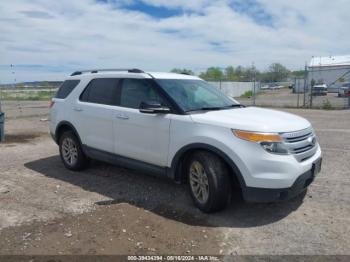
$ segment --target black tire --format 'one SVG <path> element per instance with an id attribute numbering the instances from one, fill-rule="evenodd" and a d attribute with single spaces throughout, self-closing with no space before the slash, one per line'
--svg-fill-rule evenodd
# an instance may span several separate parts
<path id="1" fill-rule="evenodd" d="M 230 203 L 231 197 L 231 182 L 230 182 L 228 169 L 224 162 L 220 158 L 214 154 L 206 151 L 196 151 L 190 158 L 187 162 L 186 169 L 188 177 L 188 182 L 191 195 L 195 205 L 202 211 L 206 213 L 209 213 L 222 210 Z M 197 198 L 193 188 L 193 179 L 191 183 L 191 173 L 190 175 L 191 167 L 194 168 L 197 162 L 201 164 L 206 174 L 207 178 L 208 189 L 209 193 L 207 199 L 201 201 Z"/>
<path id="2" fill-rule="evenodd" d="M 88 165 L 89 164 L 89 160 L 82 150 L 82 148 L 79 140 L 76 136 L 73 131 L 66 131 L 60 136 L 59 141 L 59 150 L 61 159 L 66 168 L 70 170 L 77 171 L 85 169 Z M 68 143 L 66 142 L 68 141 L 75 145 L 75 150 L 74 155 L 77 155 L 74 158 L 70 163 L 64 155 L 64 143 Z"/>

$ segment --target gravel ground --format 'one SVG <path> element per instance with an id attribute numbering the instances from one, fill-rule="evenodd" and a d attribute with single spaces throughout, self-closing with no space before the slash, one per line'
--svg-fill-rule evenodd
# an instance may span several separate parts
<path id="1" fill-rule="evenodd" d="M 8 119 L 21 118 L 25 118 L 37 116 L 47 116 L 49 108 L 49 101 L 1 101 L 2 111 L 6 113 L 6 118 Z"/>
<path id="2" fill-rule="evenodd" d="M 292 110 L 287 110 L 310 119 L 316 130 L 323 150 L 323 169 L 306 194 L 286 203 L 268 204 L 247 204 L 238 199 L 225 211 L 209 215 L 203 214 L 194 207 L 185 186 L 174 184 L 170 181 L 95 161 L 87 171 L 77 173 L 66 170 L 59 159 L 57 146 L 52 142 L 47 132 L 47 121 L 42 121 L 45 115 L 42 111 L 34 117 L 11 118 L 6 121 L 7 142 L 0 144 L 0 254 L 243 254 L 350 254 L 350 170 L 350 111 Z"/>

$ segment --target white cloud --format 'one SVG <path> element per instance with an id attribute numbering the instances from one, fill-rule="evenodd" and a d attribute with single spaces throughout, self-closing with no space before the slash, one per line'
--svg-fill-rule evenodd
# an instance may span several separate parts
<path id="1" fill-rule="evenodd" d="M 183 15 L 162 19 L 157 19 L 146 14 L 121 8 L 115 3 L 103 4 L 90 0 L 62 1 L 46 0 L 14 0 L 3 2 L 0 11 L 0 64 L 30 64 L 45 65 L 49 67 L 62 67 L 62 72 L 39 69 L 15 70 L 17 81 L 49 79 L 62 79 L 68 73 L 77 69 L 104 67 L 139 67 L 146 70 L 167 71 L 174 67 L 185 67 L 200 71 L 209 66 L 249 65 L 254 61 L 258 68 L 263 69 L 273 62 L 280 62 L 293 69 L 302 68 L 305 61 L 310 59 L 312 55 L 346 54 L 350 53 L 349 46 L 350 40 L 348 11 L 350 7 L 350 1 L 342 0 L 327 1 L 323 0 L 308 0 L 282 1 L 258 0 L 266 13 L 271 15 L 273 27 L 258 23 L 250 16 L 233 10 L 229 5 L 229 0 L 215 1 L 198 0 L 194 1 L 185 1 L 145 0 L 144 2 L 157 6 L 179 8 L 186 11 Z M 10 69 L 3 66 L 0 69 L 0 82 L 11 82 L 14 77 Z"/>

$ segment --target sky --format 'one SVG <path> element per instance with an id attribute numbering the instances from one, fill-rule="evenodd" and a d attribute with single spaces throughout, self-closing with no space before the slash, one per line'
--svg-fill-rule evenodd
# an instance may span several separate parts
<path id="1" fill-rule="evenodd" d="M 253 64 L 260 70 L 265 70 L 272 62 L 279 62 L 293 70 L 302 69 L 305 63 L 313 56 L 345 55 L 350 54 L 350 21 L 349 17 L 350 1 L 346 0 L 199 0 L 29 0 L 2 0 L 0 6 L 0 83 L 47 80 L 61 80 L 74 71 L 81 69 L 108 68 L 138 68 L 149 71 L 168 71 L 176 67 L 191 69 L 198 73 L 211 66 L 224 67 L 231 65 L 249 66 Z"/>

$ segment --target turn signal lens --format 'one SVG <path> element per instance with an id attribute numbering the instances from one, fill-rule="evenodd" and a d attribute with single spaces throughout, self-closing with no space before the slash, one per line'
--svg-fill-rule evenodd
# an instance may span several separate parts
<path id="1" fill-rule="evenodd" d="M 253 142 L 281 142 L 282 140 L 280 136 L 280 135 L 272 133 L 264 133 L 252 132 L 237 130 L 232 130 L 235 136 L 242 139 Z"/>

